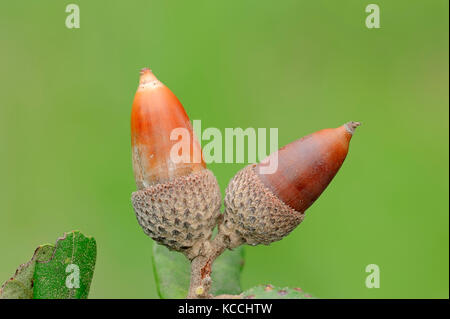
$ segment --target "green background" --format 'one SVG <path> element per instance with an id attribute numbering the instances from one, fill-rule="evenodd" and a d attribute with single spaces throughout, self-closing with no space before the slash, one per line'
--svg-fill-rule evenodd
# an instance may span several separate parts
<path id="1" fill-rule="evenodd" d="M 376 1 L 381 9 L 381 29 L 366 29 L 365 24 L 367 1 L 54 1 L 41 1 L 1 1 L 0 9 L 0 282 L 8 279 L 19 264 L 29 259 L 38 244 L 55 241 L 65 231 L 78 229 L 96 238 L 99 249 L 90 298 L 157 298 L 151 264 L 151 242 L 138 225 L 130 203 L 130 195 L 135 189 L 131 163 L 130 138 L 130 112 L 140 68 L 147 66 L 179 97 L 191 119 L 201 119 L 203 128 L 216 126 L 223 132 L 226 127 L 279 127 L 279 146 L 320 129 L 339 126 L 351 120 L 364 122 L 352 140 L 349 155 L 341 170 L 324 194 L 307 212 L 306 220 L 288 237 L 269 246 L 247 247 L 243 281 L 244 289 L 264 282 L 280 286 L 298 286 L 320 298 L 449 298 L 448 145 L 448 1 Z M 223 192 L 230 178 L 246 164 L 216 164 L 208 165 L 215 172 Z M 70 3 L 80 4 L 81 29 L 65 28 L 65 6 Z M 380 265 L 380 289 L 365 288 L 365 266 L 373 263 Z"/>

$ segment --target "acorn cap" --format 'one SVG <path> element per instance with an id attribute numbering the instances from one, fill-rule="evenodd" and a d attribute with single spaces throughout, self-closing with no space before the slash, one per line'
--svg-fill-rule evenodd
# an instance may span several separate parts
<path id="1" fill-rule="evenodd" d="M 190 259 L 198 255 L 202 242 L 209 239 L 220 215 L 221 199 L 221 193 L 216 178 L 210 170 L 205 169 L 191 174 L 177 177 L 167 182 L 154 185 L 142 190 L 138 190 L 132 194 L 132 203 L 139 223 L 146 234 L 159 243 L 165 245 L 170 249 L 182 252 Z"/>
<path id="2" fill-rule="evenodd" d="M 232 249 L 244 243 L 251 245 L 263 244 L 267 245 L 272 242 L 280 240 L 294 229 L 304 219 L 304 214 L 295 210 L 284 203 L 269 189 L 264 185 L 255 170 L 257 164 L 252 164 L 247 166 L 236 174 L 227 186 L 225 198 L 225 209 L 223 222 L 220 226 L 220 231 L 228 240 L 227 244 L 228 248 Z"/>

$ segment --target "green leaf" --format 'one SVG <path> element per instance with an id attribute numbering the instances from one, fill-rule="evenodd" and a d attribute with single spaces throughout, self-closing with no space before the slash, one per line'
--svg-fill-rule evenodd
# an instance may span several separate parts
<path id="1" fill-rule="evenodd" d="M 80 231 L 72 231 L 57 240 L 52 257 L 46 260 L 38 260 L 35 266 L 34 279 L 33 298 L 38 299 L 82 299 L 87 298 L 94 271 L 96 258 L 96 243 L 94 238 L 84 236 Z"/>
<path id="2" fill-rule="evenodd" d="M 190 264 L 187 258 L 179 252 L 171 251 L 164 246 L 154 243 L 153 246 L 153 268 L 158 294 L 162 299 L 185 299 L 188 293 L 190 278 Z M 226 250 L 214 263 L 212 269 L 212 282 L 211 293 L 215 295 L 222 294 L 238 294 L 241 292 L 240 281 L 240 275 L 243 265 L 243 247 L 239 247 L 232 251 Z"/>
<path id="3" fill-rule="evenodd" d="M 72 231 L 57 240 L 56 245 L 48 244 L 39 246 L 35 251 L 31 260 L 26 263 L 21 265 L 16 271 L 13 277 L 8 280 L 4 283 L 0 292 L 0 299 L 7 299 L 56 298 L 85 298 L 87 297 L 94 270 L 96 257 L 96 244 L 94 239 L 86 236 L 77 231 Z M 70 280 L 75 278 L 75 274 L 79 269 L 79 288 L 75 288 L 76 281 Z M 72 289 L 67 288 L 66 283 L 67 279 L 72 286 Z M 71 264 L 75 266 L 66 267 Z"/>
<path id="4" fill-rule="evenodd" d="M 240 282 L 241 273 L 244 265 L 244 250 L 243 245 L 231 251 L 227 250 L 220 256 L 217 259 L 213 264 L 212 269 L 212 283 L 211 292 L 213 295 L 228 294 L 240 294 L 242 290 Z"/>
<path id="5" fill-rule="evenodd" d="M 152 257 L 153 271 L 157 288 L 158 295 L 163 299 L 181 299 L 187 296 L 190 278 L 190 265 L 188 259 L 180 253 L 173 251 L 171 251 L 167 248 L 154 242 L 153 245 L 153 253 Z"/>
<path id="6" fill-rule="evenodd" d="M 52 257 L 54 249 L 53 245 L 48 244 L 39 246 L 35 251 L 30 261 L 19 266 L 15 273 L 13 277 L 6 281 L 2 286 L 0 293 L 0 299 L 31 299 L 33 296 L 33 277 L 35 269 L 35 265 L 38 260 L 46 260 Z"/>
<path id="7" fill-rule="evenodd" d="M 260 285 L 252 288 L 242 293 L 244 299 L 316 299 L 309 294 L 304 292 L 301 288 L 282 288 L 273 286 L 269 284 L 267 285 Z"/>

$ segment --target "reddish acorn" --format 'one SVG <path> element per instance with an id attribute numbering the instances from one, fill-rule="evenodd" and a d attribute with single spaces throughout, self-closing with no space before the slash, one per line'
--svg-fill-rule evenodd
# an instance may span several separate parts
<path id="1" fill-rule="evenodd" d="M 202 157 L 201 147 L 194 135 L 190 121 L 182 105 L 175 95 L 146 68 L 141 71 L 140 82 L 134 99 L 131 116 L 131 135 L 133 166 L 136 183 L 138 190 L 132 194 L 132 202 L 138 220 L 145 233 L 158 242 L 172 249 L 183 252 L 187 255 L 194 256 L 200 245 L 204 240 L 209 239 L 220 213 L 221 198 L 220 191 L 216 178 L 211 171 L 207 169 Z"/>
<path id="2" fill-rule="evenodd" d="M 268 244 L 281 239 L 288 234 L 303 220 L 305 211 L 321 195 L 338 171 L 347 155 L 350 141 L 359 122 L 350 122 L 334 129 L 324 129 L 304 137 L 285 146 L 269 156 L 263 163 L 249 165 L 236 174 L 230 182 L 226 190 L 224 220 L 219 231 L 228 237 L 230 249 L 244 243 L 253 245 L 260 244 Z M 267 161 L 276 161 L 278 165 L 276 171 L 270 174 L 264 174 L 263 168 L 267 166 Z"/>
<path id="3" fill-rule="evenodd" d="M 131 129 L 133 164 L 135 178 L 138 189 L 143 189 L 151 185 L 157 184 L 163 181 L 167 181 L 177 176 L 186 175 L 205 169 L 206 165 L 203 160 L 200 145 L 194 136 L 189 118 L 180 102 L 170 89 L 160 82 L 148 68 L 141 70 L 140 83 L 133 102 L 131 118 Z M 186 158 L 182 161 L 177 161 L 180 157 L 171 156 L 171 151 L 176 148 L 176 144 L 181 144 L 179 149 L 185 151 Z M 190 136 L 179 141 L 175 137 L 182 130 Z"/>

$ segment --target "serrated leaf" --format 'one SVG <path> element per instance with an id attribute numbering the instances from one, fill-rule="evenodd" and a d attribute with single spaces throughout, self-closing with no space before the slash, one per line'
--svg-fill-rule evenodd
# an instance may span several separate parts
<path id="1" fill-rule="evenodd" d="M 40 260 L 36 262 L 34 274 L 34 279 L 33 298 L 38 299 L 82 299 L 87 298 L 94 271 L 96 258 L 96 243 L 94 238 L 84 236 L 80 231 L 72 231 L 57 240 L 52 257 L 46 260 Z"/>
<path id="2" fill-rule="evenodd" d="M 242 295 L 244 299 L 315 299 L 311 294 L 306 293 L 300 288 L 282 288 L 273 286 L 269 284 L 267 285 L 261 285 L 251 288 L 243 293 Z"/>
<path id="3" fill-rule="evenodd" d="M 165 299 L 185 299 L 188 293 L 190 278 L 190 264 L 186 257 L 179 252 L 171 251 L 164 246 L 154 243 L 153 246 L 153 269 L 159 297 Z M 226 250 L 214 263 L 212 269 L 212 282 L 211 293 L 215 295 L 222 294 L 238 294 L 241 292 L 240 281 L 240 275 L 243 265 L 243 247 L 239 247 L 232 251 Z"/>
<path id="4" fill-rule="evenodd" d="M 0 293 L 0 299 L 31 299 L 33 296 L 33 277 L 35 269 L 35 265 L 38 260 L 48 260 L 52 256 L 54 249 L 53 245 L 48 244 L 39 246 L 35 251 L 30 261 L 19 266 L 15 273 L 13 277 L 6 281 L 2 286 Z"/>

